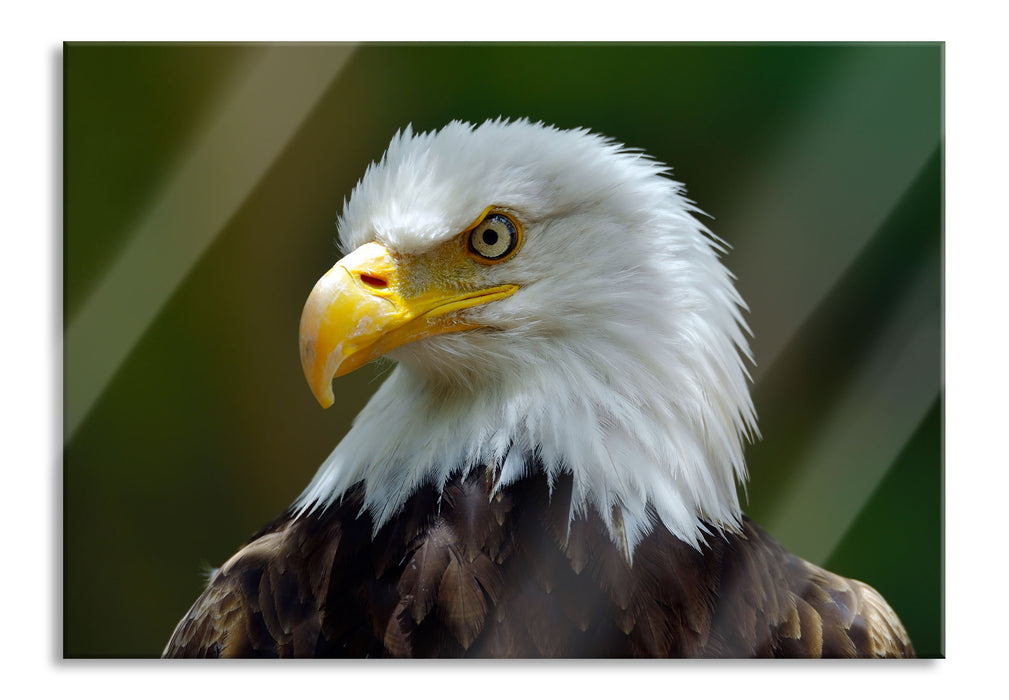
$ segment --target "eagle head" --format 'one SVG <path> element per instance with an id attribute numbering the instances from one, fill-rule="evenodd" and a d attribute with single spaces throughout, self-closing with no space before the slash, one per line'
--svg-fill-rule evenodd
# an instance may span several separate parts
<path id="1" fill-rule="evenodd" d="M 296 504 L 304 511 L 329 505 L 355 483 L 364 482 L 366 506 L 379 529 L 421 484 L 443 485 L 450 475 L 480 467 L 494 470 L 499 488 L 535 469 L 543 469 L 551 480 L 565 472 L 573 476 L 572 520 L 594 507 L 628 558 L 641 537 L 660 524 L 695 547 L 708 528 L 735 527 L 741 517 L 735 483 L 746 479 L 742 445 L 756 430 L 745 362 L 750 358 L 741 301 L 719 257 L 725 246 L 696 219 L 696 209 L 660 162 L 586 130 L 565 130 L 527 121 L 492 120 L 477 126 L 454 121 L 437 132 L 414 134 L 409 127 L 394 137 L 381 161 L 371 165 L 355 188 L 337 223 L 344 257 L 320 279 L 306 302 L 300 328 L 301 359 L 310 388 L 324 408 L 334 403 L 333 379 L 383 355 L 397 364 Z"/>

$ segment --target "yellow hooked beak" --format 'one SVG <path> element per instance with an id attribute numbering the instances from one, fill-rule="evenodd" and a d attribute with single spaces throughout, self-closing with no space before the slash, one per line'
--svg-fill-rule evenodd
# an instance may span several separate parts
<path id="1" fill-rule="evenodd" d="M 403 343 L 438 334 L 479 327 L 476 323 L 459 318 L 454 312 L 511 296 L 517 289 L 516 284 L 477 289 L 445 271 L 446 266 L 465 263 L 465 254 L 444 256 L 437 265 L 422 261 L 417 267 L 398 261 L 383 245 L 369 242 L 343 258 L 317 282 L 306 302 L 300 322 L 300 350 L 303 369 L 312 392 L 324 409 L 334 404 L 332 378 L 351 372 Z"/>

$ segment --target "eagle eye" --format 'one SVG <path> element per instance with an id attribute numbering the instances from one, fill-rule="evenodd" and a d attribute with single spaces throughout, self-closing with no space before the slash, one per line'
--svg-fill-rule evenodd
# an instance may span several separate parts
<path id="1" fill-rule="evenodd" d="M 501 212 L 492 212 L 483 218 L 469 233 L 469 249 L 480 262 L 487 263 L 496 263 L 508 258 L 517 248 L 521 238 L 519 226 L 507 215 Z"/>

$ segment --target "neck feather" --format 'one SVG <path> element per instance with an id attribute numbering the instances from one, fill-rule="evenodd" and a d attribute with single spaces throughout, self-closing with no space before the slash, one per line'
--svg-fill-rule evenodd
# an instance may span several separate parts
<path id="1" fill-rule="evenodd" d="M 594 508 L 629 559 L 640 539 L 659 524 L 695 548 L 710 529 L 737 528 L 741 516 L 735 482 L 746 480 L 743 440 L 757 429 L 740 357 L 729 339 L 714 334 L 705 354 L 679 358 L 677 342 L 663 346 L 659 361 L 646 365 L 618 352 L 573 357 L 570 348 L 545 344 L 533 361 L 504 381 L 453 391 L 437 378 L 400 363 L 367 405 L 294 505 L 302 512 L 328 507 L 357 482 L 365 484 L 364 508 L 371 514 L 377 532 L 419 487 L 430 482 L 440 490 L 452 474 L 485 468 L 495 470 L 500 487 L 520 479 L 531 465 L 544 470 L 551 484 L 566 472 L 573 476 L 572 520 Z M 451 335 L 436 341 L 451 344 Z"/>

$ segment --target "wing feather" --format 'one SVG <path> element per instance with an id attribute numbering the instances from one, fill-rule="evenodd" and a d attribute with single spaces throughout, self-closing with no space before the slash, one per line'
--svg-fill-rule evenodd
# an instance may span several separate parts
<path id="1" fill-rule="evenodd" d="M 612 542 L 601 518 L 590 509 L 568 524 L 572 492 L 570 476 L 550 482 L 536 470 L 519 482 L 495 491 L 492 475 L 477 471 L 450 480 L 439 508 L 433 489 L 425 487 L 406 503 L 400 515 L 375 533 L 358 489 L 325 512 L 299 518 L 287 513 L 257 535 L 222 566 L 176 628 L 165 650 L 165 656 L 502 656 L 509 657 L 732 656 L 911 656 L 914 650 L 899 619 L 880 594 L 866 584 L 828 572 L 791 554 L 745 517 L 738 531 L 710 534 L 697 550 L 659 527 L 639 541 L 632 564 Z"/>

